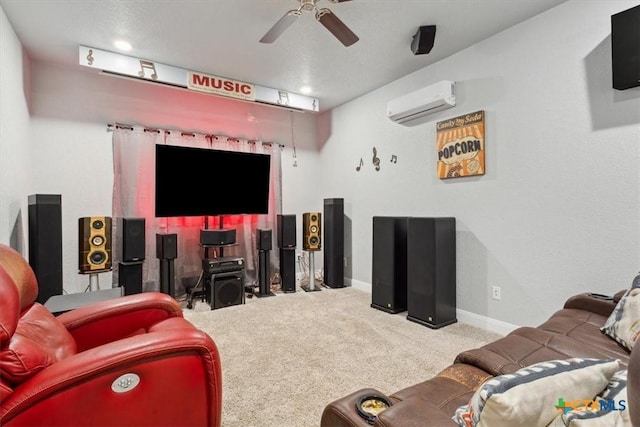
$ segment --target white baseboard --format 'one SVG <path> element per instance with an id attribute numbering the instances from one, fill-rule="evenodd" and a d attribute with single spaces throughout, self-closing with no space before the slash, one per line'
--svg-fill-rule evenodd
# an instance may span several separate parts
<path id="1" fill-rule="evenodd" d="M 487 317 L 474 313 L 459 309 L 457 309 L 456 314 L 458 321 L 492 332 L 505 335 L 518 328 L 519 326 Z"/>
<path id="2" fill-rule="evenodd" d="M 519 326 L 463 310 L 457 308 L 456 313 L 457 321 L 464 323 L 492 332 L 505 335 L 518 328 Z M 349 286 L 371 293 L 371 283 L 345 278 L 345 285 Z"/>

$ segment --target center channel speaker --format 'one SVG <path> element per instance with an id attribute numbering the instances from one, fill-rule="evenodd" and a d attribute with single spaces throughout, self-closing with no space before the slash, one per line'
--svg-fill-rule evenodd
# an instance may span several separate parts
<path id="1" fill-rule="evenodd" d="M 112 268 L 112 221 L 111 217 L 103 216 L 96 216 L 94 217 L 83 217 L 79 218 L 79 270 L 80 274 L 108 271 Z"/>
<path id="2" fill-rule="evenodd" d="M 303 250 L 308 251 L 317 251 L 321 250 L 321 213 L 317 212 L 308 212 L 303 214 Z"/>
<path id="3" fill-rule="evenodd" d="M 236 229 L 200 229 L 200 241 L 201 245 L 214 246 L 222 246 L 236 243 Z"/>

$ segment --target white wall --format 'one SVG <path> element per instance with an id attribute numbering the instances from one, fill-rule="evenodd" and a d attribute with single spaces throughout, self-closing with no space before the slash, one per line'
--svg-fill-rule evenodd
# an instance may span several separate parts
<path id="1" fill-rule="evenodd" d="M 320 120 L 321 168 L 332 172 L 322 175 L 320 197 L 345 197 L 345 211 L 351 222 L 351 263 L 353 281 L 361 285 L 371 283 L 372 216 L 453 216 L 457 218 L 457 303 L 459 310 L 517 325 L 536 325 L 561 306 L 568 296 L 585 291 L 611 293 L 629 286 L 640 265 L 640 87 L 622 92 L 611 89 L 610 15 L 636 5 L 638 1 L 570 1 L 433 65 L 401 79 L 323 115 Z M 435 122 L 479 110 L 486 111 L 486 175 L 441 181 L 436 176 Z M 411 128 L 396 124 L 385 118 L 386 102 L 394 98 L 444 79 L 456 81 L 457 106 L 433 115 Z M 502 301 L 491 300 L 490 289 L 495 285 L 502 287 Z M 372 164 L 373 146 L 381 159 L 381 171 L 375 171 Z M 365 161 L 362 171 L 355 171 L 361 157 Z M 397 164 L 390 164 L 391 154 L 397 155 Z"/>
<path id="2" fill-rule="evenodd" d="M 0 170 L 0 243 L 9 245 L 26 256 L 28 249 L 28 236 L 26 232 L 27 216 L 27 197 L 30 191 L 32 163 L 30 155 L 28 96 L 29 84 L 25 85 L 24 74 L 28 75 L 29 66 L 23 67 L 23 54 L 22 47 L 3 10 L 0 7 Z"/>

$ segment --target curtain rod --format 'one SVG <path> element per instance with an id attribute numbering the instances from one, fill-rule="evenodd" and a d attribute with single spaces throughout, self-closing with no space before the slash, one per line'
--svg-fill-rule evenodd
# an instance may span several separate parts
<path id="1" fill-rule="evenodd" d="M 190 136 L 194 137 L 198 134 L 202 135 L 206 138 L 216 139 L 217 140 L 222 137 L 226 137 L 228 142 L 240 142 L 239 138 L 230 137 L 191 131 L 173 130 L 164 130 L 153 128 L 143 127 L 144 132 L 151 132 L 158 133 L 164 132 L 169 134 L 172 132 L 180 132 L 182 136 Z M 134 127 L 133 125 L 118 123 L 107 123 L 107 132 L 112 132 L 116 129 L 123 129 L 133 131 Z M 247 139 L 247 143 L 254 144 L 260 142 L 264 145 L 276 145 L 282 148 L 286 147 L 282 144 L 273 142 L 260 141 L 255 139 Z"/>

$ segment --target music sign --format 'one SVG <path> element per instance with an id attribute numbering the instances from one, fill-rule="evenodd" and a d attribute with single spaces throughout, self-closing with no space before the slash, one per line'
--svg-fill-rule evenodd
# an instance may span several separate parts
<path id="1" fill-rule="evenodd" d="M 474 112 L 436 123 L 437 163 L 437 172 L 440 179 L 480 175 L 485 174 L 485 159 L 484 110 Z"/>
<path id="2" fill-rule="evenodd" d="M 204 74 L 199 72 L 189 71 L 187 88 L 191 90 L 246 100 L 253 101 L 256 99 L 255 94 L 255 88 L 253 84 L 243 82 L 216 76 Z"/>

